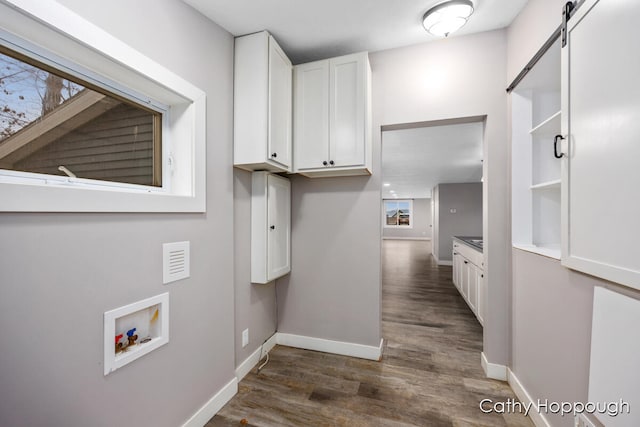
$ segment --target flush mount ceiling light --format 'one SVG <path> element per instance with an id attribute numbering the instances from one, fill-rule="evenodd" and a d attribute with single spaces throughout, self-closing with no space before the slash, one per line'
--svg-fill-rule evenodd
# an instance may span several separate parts
<path id="1" fill-rule="evenodd" d="M 426 30 L 433 35 L 445 37 L 463 27 L 474 10 L 472 1 L 468 0 L 450 0 L 437 4 L 426 12 L 423 17 L 423 25 Z"/>

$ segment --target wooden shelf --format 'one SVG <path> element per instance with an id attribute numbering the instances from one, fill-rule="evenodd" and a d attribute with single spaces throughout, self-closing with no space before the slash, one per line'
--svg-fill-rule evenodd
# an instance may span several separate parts
<path id="1" fill-rule="evenodd" d="M 532 190 L 556 189 L 560 189 L 561 184 L 561 180 L 557 180 L 549 181 L 533 185 L 529 188 Z"/>
<path id="2" fill-rule="evenodd" d="M 530 134 L 536 136 L 552 136 L 560 133 L 561 129 L 561 111 L 558 111 L 550 117 L 539 124 L 530 130 Z"/>

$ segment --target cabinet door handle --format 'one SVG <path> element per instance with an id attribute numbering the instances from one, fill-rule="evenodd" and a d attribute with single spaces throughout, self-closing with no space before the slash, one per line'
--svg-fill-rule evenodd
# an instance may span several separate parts
<path id="1" fill-rule="evenodd" d="M 481 278 L 484 278 L 484 275 L 482 273 Z"/>
<path id="2" fill-rule="evenodd" d="M 333 166 L 334 165 L 334 161 L 332 159 L 331 161 L 330 159 L 329 164 Z"/>
<path id="3" fill-rule="evenodd" d="M 459 254 L 455 252 L 453 254 L 454 256 Z"/>
<path id="4" fill-rule="evenodd" d="M 558 159 L 562 158 L 564 155 L 564 153 L 560 152 L 558 155 L 558 147 L 557 149 L 558 141 L 560 140 L 564 140 L 565 138 L 561 135 L 556 135 L 554 139 L 554 157 Z"/>
<path id="5" fill-rule="evenodd" d="M 468 264 L 468 260 L 467 262 L 465 259 L 464 264 Z"/>
<path id="6" fill-rule="evenodd" d="M 323 161 L 323 165 L 326 166 L 327 166 L 328 162 L 327 161 Z"/>
<path id="7" fill-rule="evenodd" d="M 275 225 L 271 225 L 270 228 L 271 230 L 275 230 Z"/>
<path id="8" fill-rule="evenodd" d="M 273 158 L 276 158 L 277 157 L 277 153 L 275 152 L 271 154 L 272 159 Z"/>

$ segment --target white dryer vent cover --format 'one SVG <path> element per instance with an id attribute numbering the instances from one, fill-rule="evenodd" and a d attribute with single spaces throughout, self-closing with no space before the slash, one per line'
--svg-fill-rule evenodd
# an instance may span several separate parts
<path id="1" fill-rule="evenodd" d="M 190 241 L 185 241 L 183 242 L 167 243 L 163 244 L 163 283 L 166 284 L 182 279 L 190 277 Z"/>

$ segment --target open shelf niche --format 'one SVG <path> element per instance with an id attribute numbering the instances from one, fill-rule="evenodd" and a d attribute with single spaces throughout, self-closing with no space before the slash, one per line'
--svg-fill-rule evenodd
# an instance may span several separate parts
<path id="1" fill-rule="evenodd" d="M 561 133 L 560 76 L 560 41 L 557 41 L 519 84 L 512 93 L 512 226 L 513 246 L 525 250 L 549 257 L 560 259 L 560 235 L 561 165 L 560 160 L 554 157 L 554 136 Z"/>

